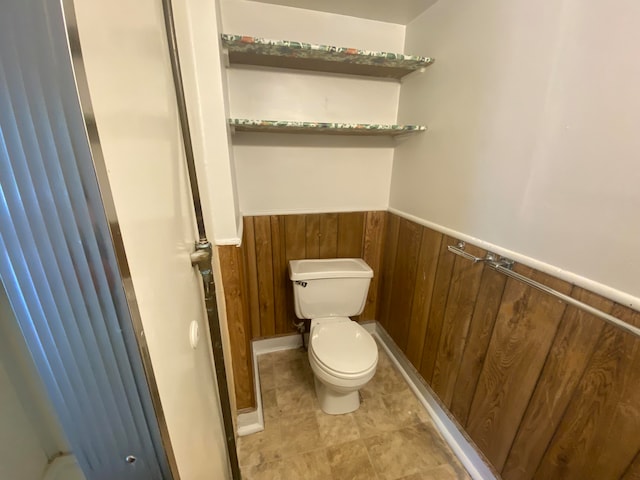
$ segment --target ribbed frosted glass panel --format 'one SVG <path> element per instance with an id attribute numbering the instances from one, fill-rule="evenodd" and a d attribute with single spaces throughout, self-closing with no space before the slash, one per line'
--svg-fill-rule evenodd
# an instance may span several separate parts
<path id="1" fill-rule="evenodd" d="M 60 4 L 49 0 L 7 0 L 0 3 L 0 274 L 28 345 L 75 454 L 88 480 L 153 479 L 170 478 L 131 322 L 130 316 L 100 195 L 75 86 Z M 136 463 L 124 462 L 128 454 L 137 457 Z"/>

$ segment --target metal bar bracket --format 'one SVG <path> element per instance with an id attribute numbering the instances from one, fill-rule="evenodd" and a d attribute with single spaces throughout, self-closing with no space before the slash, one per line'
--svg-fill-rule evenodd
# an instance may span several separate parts
<path id="1" fill-rule="evenodd" d="M 195 251 L 190 256 L 192 266 L 197 267 L 202 278 L 205 291 L 205 297 L 211 294 L 215 287 L 212 266 L 212 247 L 211 243 L 205 240 L 201 240 L 195 243 Z"/>
<path id="2" fill-rule="evenodd" d="M 570 296 L 565 294 L 514 271 L 513 270 L 514 261 L 489 252 L 484 259 L 473 255 L 464 251 L 465 243 L 460 241 L 456 246 L 448 245 L 448 251 L 476 263 L 483 262 L 489 267 L 507 276 L 545 293 L 556 297 L 565 303 L 585 311 L 622 330 L 637 337 L 640 337 L 640 328 L 593 307 Z"/>
<path id="3" fill-rule="evenodd" d="M 200 241 L 195 243 L 195 251 L 190 254 L 191 264 L 193 266 L 197 266 L 201 270 L 204 268 L 211 268 L 212 252 L 212 247 L 211 243 L 207 241 L 205 242 Z"/>
<path id="4" fill-rule="evenodd" d="M 465 251 L 464 249 L 466 245 L 462 240 L 455 246 L 449 245 L 447 250 L 474 263 L 485 263 L 491 266 L 495 266 L 498 265 L 511 270 L 514 264 L 513 260 L 500 256 L 492 252 L 487 252 L 484 258 L 475 256 Z"/>

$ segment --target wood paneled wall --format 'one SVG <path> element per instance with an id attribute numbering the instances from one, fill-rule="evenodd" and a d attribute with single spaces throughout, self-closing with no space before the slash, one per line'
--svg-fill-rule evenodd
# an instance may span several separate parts
<path id="1" fill-rule="evenodd" d="M 640 341 L 585 313 L 499 273 L 449 253 L 446 247 L 457 240 L 392 214 L 378 212 L 246 217 L 243 247 L 220 247 L 232 356 L 238 408 L 254 407 L 250 339 L 295 332 L 292 294 L 286 262 L 296 258 L 362 257 L 374 268 L 374 278 L 362 319 L 378 320 L 495 468 L 508 480 L 549 479 L 640 479 Z M 640 327 L 640 314 L 582 289 L 519 264 L 517 271 Z M 467 244 L 467 251 L 484 257 L 485 251 Z"/>
<path id="2" fill-rule="evenodd" d="M 288 273 L 288 260 L 308 258 L 363 258 L 373 269 L 374 273 L 366 305 L 360 320 L 376 319 L 379 287 L 379 274 L 382 261 L 386 211 L 264 216 L 245 217 L 242 247 L 221 247 L 225 253 L 220 255 L 227 312 L 227 318 L 232 344 L 232 356 L 237 405 L 239 409 L 255 407 L 251 360 L 250 343 L 252 339 L 296 332 L 294 324 L 298 322 L 294 312 L 292 287 Z"/>
<path id="3" fill-rule="evenodd" d="M 640 477 L 640 341 L 588 314 L 479 264 L 474 264 L 447 251 L 447 245 L 455 244 L 457 240 L 388 213 L 378 312 L 378 319 L 457 420 L 505 479 L 625 479 Z M 515 266 L 518 272 L 636 325 L 640 325 L 640 314 L 568 283 L 522 266 Z M 467 251 L 483 257 L 483 251 L 468 244 Z"/>
<path id="4" fill-rule="evenodd" d="M 251 408 L 255 403 L 255 397 L 253 385 L 253 365 L 251 361 L 250 328 L 251 330 L 246 291 L 248 282 L 242 249 L 234 246 L 220 246 L 216 248 L 221 267 L 223 285 L 226 308 L 227 325 L 231 347 L 232 366 L 237 410 Z"/>

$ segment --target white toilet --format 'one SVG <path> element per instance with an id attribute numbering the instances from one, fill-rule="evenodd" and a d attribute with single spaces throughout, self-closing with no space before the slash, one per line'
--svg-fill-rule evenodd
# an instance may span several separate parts
<path id="1" fill-rule="evenodd" d="M 377 346 L 371 335 L 361 326 L 348 317 L 362 313 L 373 272 L 363 259 L 318 259 L 294 260 L 289 263 L 290 278 L 293 283 L 296 316 L 301 319 L 311 319 L 311 326 L 308 349 L 309 362 L 314 373 L 316 394 L 323 412 L 330 414 L 345 414 L 358 409 L 360 403 L 358 391 L 374 376 L 378 360 Z"/>

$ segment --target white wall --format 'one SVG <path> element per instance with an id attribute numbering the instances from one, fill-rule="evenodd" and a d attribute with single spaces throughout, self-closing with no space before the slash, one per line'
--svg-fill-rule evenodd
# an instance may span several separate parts
<path id="1" fill-rule="evenodd" d="M 189 256 L 197 239 L 180 135 L 179 124 L 165 34 L 161 3 L 155 0 L 127 1 L 83 0 L 75 3 L 79 32 L 96 121 L 146 339 L 171 440 L 181 478 L 185 480 L 225 479 L 229 476 L 218 394 L 215 385 L 207 323 L 203 310 L 200 276 L 191 265 Z M 197 348 L 192 349 L 188 338 L 191 321 L 197 322 L 202 336 Z"/>
<path id="2" fill-rule="evenodd" d="M 632 0 L 582 2 L 578 0 L 531 2 L 523 0 L 491 0 L 483 2 L 453 0 L 436 4 L 407 26 L 405 50 L 433 56 L 438 60 L 425 74 L 411 77 L 402 86 L 398 121 L 427 123 L 429 133 L 409 139 L 396 149 L 390 200 L 391 208 L 529 257 L 530 263 L 545 262 L 569 279 L 638 308 L 640 293 L 640 260 L 638 212 L 640 208 L 640 170 L 638 166 L 640 110 L 640 64 L 634 60 L 634 46 L 640 42 L 640 4 Z"/>
<path id="3" fill-rule="evenodd" d="M 221 0 L 222 22 L 224 33 L 248 35 L 273 39 L 290 40 L 381 51 L 402 52 L 405 27 L 401 25 L 323 12 L 243 0 Z"/>
<path id="4" fill-rule="evenodd" d="M 385 209 L 387 205 L 394 144 L 390 139 L 236 133 L 233 138 L 240 207 L 244 215 L 298 212 L 314 212 Z M 231 117 L 240 118 L 376 123 L 396 123 L 400 86 L 396 81 L 279 69 L 233 66 L 227 70 Z M 270 38 L 397 52 L 403 51 L 404 26 L 340 15 L 240 0 L 222 1 L 222 22 L 224 32 Z"/>
<path id="5" fill-rule="evenodd" d="M 242 236 L 242 217 L 240 213 L 230 132 L 227 120 L 229 116 L 226 75 L 224 69 L 220 36 L 221 31 L 221 21 L 218 2 L 209 0 L 191 0 L 184 2 L 174 2 L 173 7 L 182 72 L 200 191 L 208 234 L 211 240 L 218 245 L 239 244 Z"/>
<path id="6" fill-rule="evenodd" d="M 0 363 L 0 446 L 0 478 L 15 480 L 34 480 L 42 478 L 47 465 L 48 459 L 40 442 L 37 430 L 33 426 L 27 413 L 22 406 L 6 370 L 6 365 Z"/>
<path id="7" fill-rule="evenodd" d="M 49 459 L 61 452 L 67 452 L 69 448 L 40 380 L 23 338 L 1 282 L 0 283 L 0 478 L 15 480 L 34 480 L 42 478 Z"/>

